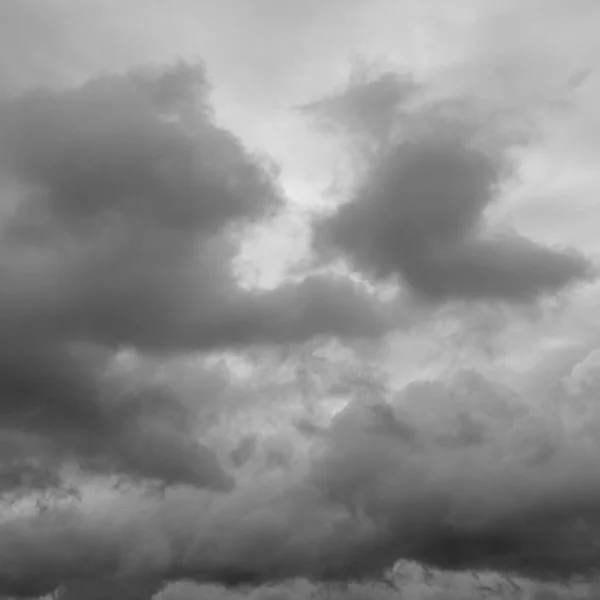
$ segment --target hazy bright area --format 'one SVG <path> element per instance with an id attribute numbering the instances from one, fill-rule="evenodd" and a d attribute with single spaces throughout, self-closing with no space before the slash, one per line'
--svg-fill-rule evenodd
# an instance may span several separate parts
<path id="1" fill-rule="evenodd" d="M 116 600 L 350 600 L 591 599 L 600 598 L 600 58 L 600 1 L 585 0 L 0 0 L 0 597 L 5 599 Z"/>

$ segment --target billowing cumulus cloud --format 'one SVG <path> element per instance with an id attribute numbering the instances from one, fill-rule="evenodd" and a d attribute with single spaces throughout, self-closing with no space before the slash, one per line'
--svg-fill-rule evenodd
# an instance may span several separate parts
<path id="1" fill-rule="evenodd" d="M 109 367 L 107 361 L 94 356 L 87 358 L 85 348 L 68 349 L 56 345 L 32 349 L 29 345 L 21 348 L 16 345 L 3 353 L 0 379 L 2 424 L 3 470 L 7 473 L 2 492 L 52 488 L 60 481 L 60 467 L 75 464 L 92 473 L 126 475 L 169 482 L 179 482 L 219 489 L 229 489 L 233 483 L 219 465 L 214 455 L 196 439 L 198 425 L 193 406 L 182 403 L 173 389 L 160 383 L 132 382 L 126 376 L 113 377 L 104 373 Z M 200 395 L 214 391 L 208 385 L 206 390 L 197 390 Z"/>
<path id="2" fill-rule="evenodd" d="M 592 208 L 584 205 L 596 195 L 597 40 L 593 0 L 496 3 L 486 0 L 337 2 L 258 0 L 251 8 L 239 0 L 158 2 L 49 0 L 43 7 L 26 2 L 0 8 L 0 48 L 0 168 L 0 597 L 17 598 L 168 600 L 319 600 L 460 600 L 489 597 L 532 599 L 596 597 L 599 554 L 598 336 Z M 364 66 L 347 77 L 349 52 L 364 56 Z M 195 61 L 205 59 L 216 90 Z M 315 118 L 323 131 L 308 130 L 306 117 Z"/>
<path id="3" fill-rule="evenodd" d="M 291 471 L 260 477 L 220 499 L 202 492 L 175 492 L 163 500 L 120 500 L 97 511 L 73 510 L 12 519 L 0 527 L 0 583 L 7 593 L 42 593 L 85 572 L 86 577 L 115 577 L 145 581 L 191 579 L 203 584 L 254 585 L 302 576 L 327 582 L 378 578 L 399 559 L 415 560 L 432 568 L 452 570 L 491 570 L 550 579 L 592 573 L 598 564 L 597 506 L 600 492 L 597 437 L 589 432 L 595 421 L 591 412 L 583 424 L 567 417 L 581 412 L 568 407 L 583 399 L 572 396 L 570 381 L 557 382 L 555 399 L 564 414 L 548 413 L 510 389 L 470 372 L 436 381 L 413 383 L 384 402 L 377 400 L 369 406 L 356 399 L 337 415 L 304 464 Z M 588 386 L 576 394 L 594 394 Z"/>
<path id="4" fill-rule="evenodd" d="M 246 151 L 236 136 L 214 124 L 203 68 L 180 63 L 160 69 L 143 69 L 93 80 L 77 88 L 58 91 L 35 90 L 0 103 L 0 164 L 3 204 L 0 240 L 0 332 L 0 404 L 4 491 L 53 486 L 61 466 L 75 464 L 93 473 L 113 473 L 224 490 L 233 485 L 210 450 L 199 442 L 197 409 L 213 391 L 197 390 L 197 402 L 184 404 L 173 388 L 143 382 L 132 386 L 126 373 L 116 379 L 108 374 L 115 351 L 125 347 L 156 354 L 201 351 L 300 340 L 322 335 L 378 335 L 387 321 L 386 307 L 377 307 L 368 295 L 347 279 L 316 275 L 267 291 L 244 290 L 238 284 L 234 268 L 240 228 L 275 214 L 285 202 L 270 172 Z"/>
<path id="5" fill-rule="evenodd" d="M 355 296 L 352 318 L 331 327 L 351 334 L 355 322 L 360 324 L 371 317 L 367 298 L 348 283 L 331 283 L 323 278 L 311 279 L 307 285 L 288 286 L 285 292 L 269 295 L 240 293 L 230 264 L 236 253 L 235 241 L 225 236 L 233 227 L 271 214 L 282 205 L 281 194 L 267 172 L 243 148 L 235 136 L 213 124 L 207 104 L 203 70 L 181 65 L 156 72 L 137 71 L 128 75 L 103 78 L 65 92 L 35 92 L 3 104 L 0 113 L 2 171 L 14 187 L 15 210 L 5 221 L 3 241 L 4 269 L 10 285 L 2 299 L 7 311 L 19 312 L 53 334 L 113 345 L 129 345 L 147 349 L 216 347 L 277 337 L 303 337 L 302 327 L 311 327 L 311 318 L 326 320 L 335 297 Z M 267 312 L 275 311 L 282 322 L 295 321 L 281 334 L 269 322 Z M 295 292 L 306 300 L 306 322 L 299 323 L 294 300 Z"/>
<path id="6" fill-rule="evenodd" d="M 305 108 L 350 136 L 350 147 L 358 149 L 363 165 L 349 200 L 317 224 L 317 245 L 345 256 L 361 270 L 378 279 L 398 278 L 418 295 L 436 301 L 451 299 L 492 299 L 523 301 L 560 290 L 569 284 L 590 278 L 593 270 L 589 262 L 574 250 L 543 246 L 513 231 L 495 230 L 486 226 L 486 213 L 498 199 L 512 174 L 510 151 L 525 135 L 505 116 L 487 113 L 468 99 L 434 100 L 426 90 L 406 79 L 388 74 L 378 79 L 352 82 L 346 91 Z"/>

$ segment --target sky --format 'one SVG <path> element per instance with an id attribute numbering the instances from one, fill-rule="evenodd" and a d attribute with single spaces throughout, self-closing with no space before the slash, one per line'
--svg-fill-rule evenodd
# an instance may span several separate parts
<path id="1" fill-rule="evenodd" d="M 301 600 L 318 597 L 351 600 L 506 598 L 532 599 L 593 598 L 600 585 L 600 408 L 600 243 L 597 235 L 600 143 L 600 6 L 596 0 L 303 0 L 0 0 L 0 594 L 4 598 L 159 600 Z"/>

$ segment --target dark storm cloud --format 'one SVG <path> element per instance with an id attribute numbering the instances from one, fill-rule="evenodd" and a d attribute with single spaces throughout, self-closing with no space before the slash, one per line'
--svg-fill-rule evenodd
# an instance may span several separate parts
<path id="1" fill-rule="evenodd" d="M 521 301 L 533 299 L 542 294 L 555 292 L 572 283 L 591 277 L 593 269 L 588 261 L 575 251 L 542 246 L 514 232 L 490 230 L 485 223 L 485 213 L 499 197 L 502 186 L 512 175 L 510 150 L 519 140 L 506 118 L 498 129 L 499 116 L 486 113 L 466 101 L 428 102 L 422 89 L 420 104 L 412 102 L 418 95 L 418 85 L 407 86 L 402 80 L 386 76 L 380 80 L 351 85 L 347 92 L 309 107 L 312 112 L 336 123 L 355 136 L 366 149 L 360 150 L 365 175 L 360 176 L 350 200 L 317 225 L 316 243 L 321 249 L 341 253 L 363 271 L 378 279 L 398 278 L 418 295 L 437 301 L 447 299 L 494 299 Z M 397 88 L 396 94 L 390 93 L 389 86 Z"/>
<path id="2" fill-rule="evenodd" d="M 276 477 L 259 478 L 217 499 L 198 491 L 174 493 L 161 502 L 124 500 L 96 514 L 64 512 L 17 519 L 0 526 L 0 590 L 19 594 L 48 592 L 58 582 L 68 582 L 81 568 L 87 577 L 114 576 L 152 581 L 188 579 L 203 583 L 258 585 L 295 577 L 305 577 L 326 582 L 376 578 L 402 558 L 449 570 L 488 569 L 553 580 L 592 573 L 600 565 L 598 507 L 600 500 L 600 472 L 597 459 L 598 447 L 586 427 L 597 426 L 597 410 L 588 403 L 588 425 L 570 434 L 550 415 L 544 415 L 513 391 L 466 372 L 454 378 L 411 385 L 387 404 L 352 401 L 324 432 L 305 473 L 287 471 Z M 560 402 L 567 406 L 592 398 L 596 387 L 593 383 L 573 394 L 559 385 Z M 53 548 L 60 542 L 63 552 L 57 555 Z"/>
<path id="3" fill-rule="evenodd" d="M 310 320 L 330 321 L 332 304 L 343 300 L 345 321 L 341 317 L 325 333 L 352 334 L 355 324 L 365 332 L 373 322 L 369 300 L 350 285 L 319 277 L 278 290 L 273 294 L 246 294 L 239 289 L 232 272 L 232 260 L 238 250 L 230 228 L 273 214 L 283 203 L 273 179 L 230 133 L 214 125 L 206 99 L 206 86 L 202 70 L 182 65 L 160 71 L 140 70 L 129 74 L 95 80 L 74 91 L 30 93 L 0 107 L 0 154 L 4 176 L 11 182 L 17 208 L 7 219 L 1 242 L 6 259 L 3 270 L 11 286 L 0 297 L 1 304 L 54 335 L 145 348 L 200 348 L 281 338 L 304 338 L 318 328 Z M 279 320 L 276 326 L 268 321 L 269 310 L 274 310 Z M 306 307 L 300 315 L 294 303 L 297 295 Z"/>
<path id="4" fill-rule="evenodd" d="M 82 580 L 74 582 L 66 586 L 62 586 L 57 594 L 55 594 L 55 600 L 80 600 L 84 598 L 87 600 L 149 600 L 158 586 L 155 582 L 149 582 L 133 580 L 124 580 L 112 578 L 101 578 L 92 580 Z"/>
<path id="5" fill-rule="evenodd" d="M 51 477 L 42 477 L 50 460 L 56 466 L 75 463 L 92 473 L 113 473 L 224 490 L 232 485 L 212 452 L 197 441 L 197 408 L 213 400 L 199 396 L 195 405 L 182 403 L 175 389 L 147 384 L 132 390 L 126 374 L 116 383 L 106 374 L 112 354 L 123 347 L 159 354 L 301 340 L 320 335 L 373 335 L 381 332 L 388 315 L 374 305 L 369 296 L 349 281 L 317 275 L 267 292 L 244 291 L 237 282 L 232 265 L 238 249 L 237 233 L 247 224 L 273 215 L 284 205 L 281 193 L 271 176 L 233 134 L 216 125 L 207 101 L 208 87 L 203 70 L 183 63 L 160 69 L 142 69 L 90 81 L 78 88 L 59 91 L 37 90 L 0 103 L 0 169 L 3 200 L 0 239 L 0 434 L 7 463 L 4 491 L 21 486 L 14 469 L 40 469 L 39 485 L 53 485 Z"/>
<path id="6" fill-rule="evenodd" d="M 221 468 L 212 452 L 195 439 L 197 425 L 193 410 L 179 400 L 173 390 L 159 384 L 140 383 L 133 386 L 126 379 L 110 378 L 103 373 L 103 360 L 96 357 L 86 358 L 84 348 L 69 350 L 55 346 L 45 348 L 12 348 L 0 358 L 0 384 L 2 425 L 0 431 L 5 469 L 12 466 L 14 482 L 10 487 L 10 480 L 4 481 L 3 492 L 29 485 L 30 489 L 56 487 L 61 476 L 56 471 L 57 465 L 75 463 L 92 473 L 129 475 L 134 478 L 153 479 L 169 483 L 176 482 L 222 490 L 230 489 L 232 481 Z M 28 479 L 37 472 L 33 482 Z M 37 486 L 33 485 L 45 473 Z"/>
<path id="7" fill-rule="evenodd" d="M 101 78 L 66 92 L 35 92 L 26 94 L 2 107 L 2 145 L 10 173 L 23 183 L 39 188 L 38 203 L 44 205 L 53 218 L 67 224 L 84 222 L 103 214 L 117 213 L 173 230 L 196 229 L 214 231 L 232 219 L 263 214 L 269 205 L 273 206 L 278 198 L 267 175 L 255 165 L 232 134 L 212 124 L 210 110 L 206 103 L 206 84 L 202 70 L 179 65 L 162 73 L 138 71 L 126 76 Z"/>

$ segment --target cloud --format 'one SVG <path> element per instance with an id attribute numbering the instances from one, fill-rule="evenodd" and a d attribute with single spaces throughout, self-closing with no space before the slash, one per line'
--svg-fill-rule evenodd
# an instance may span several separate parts
<path id="1" fill-rule="evenodd" d="M 322 251 L 341 254 L 362 271 L 379 280 L 397 278 L 417 295 L 435 301 L 458 299 L 495 299 L 520 302 L 534 299 L 543 294 L 556 292 L 568 285 L 592 277 L 593 269 L 588 260 L 574 250 L 545 247 L 510 230 L 497 230 L 486 226 L 486 213 L 497 201 L 514 172 L 514 156 L 510 154 L 529 134 L 508 115 L 490 112 L 468 99 L 435 99 L 425 87 L 392 74 L 384 74 L 380 78 L 352 81 L 347 90 L 308 107 L 313 114 L 332 120 L 359 140 L 359 156 L 362 160 L 362 171 L 348 201 L 317 223 L 316 244 Z"/>
<path id="2" fill-rule="evenodd" d="M 246 290 L 239 286 L 234 267 L 243 228 L 271 217 L 284 208 L 285 200 L 270 172 L 230 132 L 216 125 L 208 101 L 208 84 L 202 67 L 178 63 L 162 68 L 141 68 L 118 75 L 107 75 L 67 90 L 36 90 L 0 102 L 0 169 L 4 202 L 0 228 L 0 334 L 0 410 L 6 490 L 17 491 L 35 470 L 36 485 L 53 486 L 62 467 L 74 464 L 91 473 L 112 474 L 228 490 L 233 482 L 220 466 L 213 452 L 199 441 L 199 408 L 212 401 L 209 373 L 195 403 L 184 402 L 175 386 L 137 382 L 133 373 L 113 378 L 107 374 L 116 352 L 126 347 L 143 354 L 166 355 L 305 340 L 315 336 L 378 336 L 392 316 L 367 293 L 347 279 L 316 274 L 271 290 Z"/>
<path id="3" fill-rule="evenodd" d="M 588 598 L 592 589 L 575 590 L 573 586 L 561 588 L 522 580 L 517 581 L 491 573 L 479 574 L 458 574 L 424 569 L 413 563 L 401 561 L 394 570 L 394 575 L 388 582 L 351 582 L 343 584 L 321 584 L 301 579 L 283 583 L 257 587 L 252 589 L 233 590 L 213 585 L 201 585 L 185 582 L 170 585 L 154 596 L 152 600 L 195 600 L 203 597 L 209 600 L 240 600 L 245 597 L 254 600 L 392 600 L 399 597 L 409 600 L 480 600 L 487 597 L 509 599 L 531 600 Z"/>
<path id="4" fill-rule="evenodd" d="M 254 164 L 233 135 L 210 122 L 210 110 L 206 103 L 206 81 L 202 70 L 182 63 L 159 72 L 135 71 L 126 76 L 107 77 L 93 80 L 80 88 L 63 92 L 31 92 L 3 106 L 3 145 L 11 173 L 20 181 L 41 188 L 39 200 L 48 207 L 55 219 L 69 223 L 112 212 L 128 213 L 174 230 L 186 229 L 215 230 L 231 219 L 261 215 L 279 199 L 266 174 Z"/>
<path id="5" fill-rule="evenodd" d="M 85 598 L 89 600 L 110 600 L 114 599 L 123 600 L 146 600 L 151 597 L 156 588 L 156 584 L 136 581 L 104 578 L 89 581 L 81 580 L 61 588 L 55 596 L 57 600 L 78 600 L 81 598 Z"/>
<path id="6" fill-rule="evenodd" d="M 180 582 L 168 585 L 164 589 L 152 595 L 152 600 L 233 600 L 303 600 L 327 598 L 333 600 L 391 600 L 397 597 L 397 592 L 383 584 L 363 584 L 351 583 L 347 585 L 327 586 L 301 579 L 283 583 L 236 590 L 217 585 L 199 585 L 192 582 Z M 105 580 L 100 580 L 89 584 L 78 583 L 67 587 L 57 596 L 58 600 L 69 600 L 83 597 L 93 600 L 111 600 L 116 597 L 120 600 L 148 600 L 150 586 L 128 581 L 124 582 Z"/>
<path id="7" fill-rule="evenodd" d="M 398 594 L 382 585 L 347 580 L 377 578 L 401 556 L 437 569 L 495 569 L 554 579 L 597 568 L 598 428 L 594 355 L 569 372 L 562 356 L 560 380 L 552 380 L 553 362 L 528 397 L 525 365 L 552 336 L 539 331 L 560 312 L 528 303 L 521 314 L 545 313 L 534 331 L 516 336 L 514 306 L 446 300 L 531 301 L 594 276 L 590 262 L 576 251 L 548 246 L 489 220 L 516 179 L 515 153 L 539 139 L 527 119 L 569 78 L 572 65 L 553 67 L 564 47 L 582 47 L 560 17 L 551 19 L 557 35 L 514 28 L 512 21 L 531 24 L 542 4 L 535 1 L 514 13 L 495 38 L 479 19 L 496 6 L 464 0 L 445 17 L 441 1 L 426 2 L 424 9 L 383 1 L 375 12 L 369 4 L 339 2 L 289 11 L 271 0 L 259 2 L 270 14 L 251 15 L 235 0 L 220 11 L 182 0 L 166 11 L 151 1 L 77 8 L 62 0 L 48 0 L 52 8 L 0 8 L 9 29 L 0 46 L 22 49 L 14 65 L 0 59 L 2 90 L 22 88 L 27 80 L 50 81 L 58 87 L 0 100 L 0 490 L 16 496 L 63 487 L 69 475 L 112 475 L 177 485 L 149 498 L 134 486 L 109 501 L 85 492 L 75 508 L 49 508 L 40 514 L 2 513 L 0 523 L 0 591 L 24 597 L 57 589 L 60 597 L 202 598 L 267 600 L 311 597 L 388 599 Z M 390 370 L 407 380 L 412 369 L 436 378 L 448 353 L 456 363 L 472 362 L 471 350 L 456 351 L 456 342 L 479 346 L 493 338 L 494 362 L 482 369 L 516 385 L 514 390 L 470 373 L 413 383 L 398 393 L 354 380 L 336 390 L 351 402 L 328 424 L 333 403 L 328 385 L 321 386 L 323 421 L 294 407 L 298 390 L 253 385 L 273 376 L 277 361 L 244 378 L 230 406 L 231 385 L 198 360 L 192 382 L 167 363 L 196 352 L 243 351 L 256 344 L 292 344 L 319 337 L 376 337 L 397 322 L 391 309 L 345 277 L 314 273 L 267 290 L 242 288 L 235 273 L 241 237 L 258 222 L 267 233 L 287 203 L 273 173 L 221 124 L 236 123 L 235 132 L 281 154 L 290 195 L 320 197 L 314 180 L 329 171 L 330 148 L 314 148 L 282 106 L 313 96 L 339 76 L 345 47 L 382 49 L 386 38 L 402 61 L 416 48 L 451 61 L 465 49 L 477 55 L 466 69 L 450 69 L 451 101 L 415 76 L 354 77 L 348 90 L 307 107 L 341 134 L 351 153 L 348 204 L 317 222 L 315 240 L 322 257 L 342 258 L 375 282 L 400 282 L 424 310 L 411 313 L 413 327 Z M 68 89 L 59 86 L 117 63 L 125 68 L 140 56 L 188 55 L 212 46 L 211 64 L 222 92 L 213 113 L 203 69 L 182 64 L 102 76 Z M 537 67 L 548 66 L 545 50 L 531 58 L 520 41 L 543 40 L 551 58 L 541 87 L 531 86 Z M 507 64 L 498 46 L 510 46 L 518 76 L 506 87 L 494 67 Z M 443 591 L 421 583 L 421 596 L 469 598 L 470 590 Z M 577 84 L 578 93 L 594 84 L 593 74 Z M 144 367 L 123 360 L 124 350 L 139 358 Z M 420 598 L 410 586 L 403 586 L 403 597 Z M 481 36 L 493 46 L 474 50 Z M 557 325 L 553 338 L 570 336 Z"/>
<path id="8" fill-rule="evenodd" d="M 591 574 L 598 567 L 598 503 L 600 491 L 600 474 L 597 464 L 597 411 L 588 403 L 588 418 L 576 421 L 582 399 L 571 395 L 569 382 L 558 385 L 560 412 L 545 412 L 510 389 L 470 372 L 432 382 L 414 383 L 384 403 L 379 399 L 370 405 L 356 399 L 339 413 L 305 460 L 292 470 L 264 473 L 220 499 L 199 491 L 175 491 L 162 500 L 127 498 L 97 509 L 65 510 L 12 519 L 0 526 L 0 588 L 7 593 L 42 593 L 75 576 L 136 578 L 142 581 L 194 580 L 202 584 L 257 585 L 301 576 L 322 582 L 378 578 L 400 558 L 447 570 L 490 570 L 551 580 Z M 592 383 L 576 392 L 592 398 L 596 390 Z"/>
<path id="9" fill-rule="evenodd" d="M 333 600 L 390 600 L 396 597 L 398 593 L 382 584 L 357 584 L 351 583 L 345 586 L 324 586 L 305 580 L 295 580 L 295 581 L 278 584 L 262 586 L 249 590 L 232 590 L 220 586 L 198 585 L 191 583 L 173 584 L 154 596 L 152 600 L 194 600 L 201 597 L 210 600 L 241 600 L 246 597 L 252 600 L 302 600 L 326 598 Z"/>
<path id="10" fill-rule="evenodd" d="M 391 142 L 400 109 L 406 102 L 419 95 L 420 89 L 418 83 L 410 76 L 392 72 L 386 72 L 375 78 L 369 75 L 370 66 L 363 62 L 358 62 L 350 74 L 350 81 L 343 93 L 334 94 L 324 99 L 301 106 L 300 111 L 308 115 L 316 116 L 323 131 L 348 136 L 351 144 L 355 145 L 364 157 L 370 158 Z"/>
<path id="11" fill-rule="evenodd" d="M 36 479 L 40 479 L 38 487 L 53 488 L 60 479 L 60 466 L 74 464 L 91 473 L 127 475 L 136 478 L 185 483 L 223 490 L 231 489 L 232 480 L 220 467 L 214 454 L 199 442 L 197 417 L 192 405 L 185 405 L 172 387 L 153 381 L 136 383 L 131 376 L 112 377 L 106 374 L 109 365 L 94 356 L 87 361 L 85 348 L 68 349 L 53 345 L 45 348 L 13 347 L 0 358 L 0 388 L 3 400 L 0 409 L 3 418 L 0 436 L 3 443 L 4 468 L 12 470 L 13 481 L 6 479 L 3 493 L 23 487 L 32 490 Z M 31 482 L 29 473 L 33 468 L 33 474 L 42 470 Z M 207 385 L 199 393 L 215 392 Z M 207 373 L 206 383 L 210 385 L 210 377 Z"/>
<path id="12" fill-rule="evenodd" d="M 325 452 L 314 466 L 313 476 L 332 502 L 340 502 L 371 528 L 371 537 L 363 536 L 359 545 L 366 556 L 363 564 L 382 565 L 398 556 L 449 569 L 481 569 L 551 578 L 594 572 L 598 563 L 596 548 L 598 533 L 596 509 L 600 480 L 596 465 L 597 443 L 583 433 L 596 420 L 589 414 L 576 430 L 565 431 L 562 419 L 538 409 L 509 390 L 479 377 L 467 374 L 452 380 L 410 385 L 384 409 L 350 405 L 333 425 Z M 560 392 L 565 417 L 574 408 L 574 399 L 562 388 Z"/>
<path id="13" fill-rule="evenodd" d="M 351 333 L 355 322 L 360 328 L 372 313 L 369 299 L 348 282 L 342 284 L 319 277 L 285 287 L 272 294 L 245 294 L 236 283 L 232 264 L 237 248 L 230 229 L 273 214 L 284 203 L 276 184 L 232 134 L 212 124 L 203 71 L 183 64 L 157 72 L 140 70 L 124 75 L 95 80 L 76 90 L 31 93 L 4 104 L 0 110 L 2 171 L 15 182 L 17 207 L 5 225 L 2 243 L 6 262 L 3 269 L 12 286 L 3 296 L 3 304 L 18 298 L 18 306 L 6 306 L 7 311 L 24 313 L 21 318 L 36 319 L 53 334 L 113 345 L 127 345 L 148 349 L 198 348 L 242 344 L 277 337 L 303 338 L 302 328 L 313 329 L 310 319 L 324 320 L 339 297 L 349 308 L 352 319 L 340 320 L 325 333 Z M 283 335 L 270 324 L 265 311 L 275 310 L 282 321 L 296 321 Z M 306 322 L 299 323 L 293 296 L 298 295 L 308 303 Z"/>

